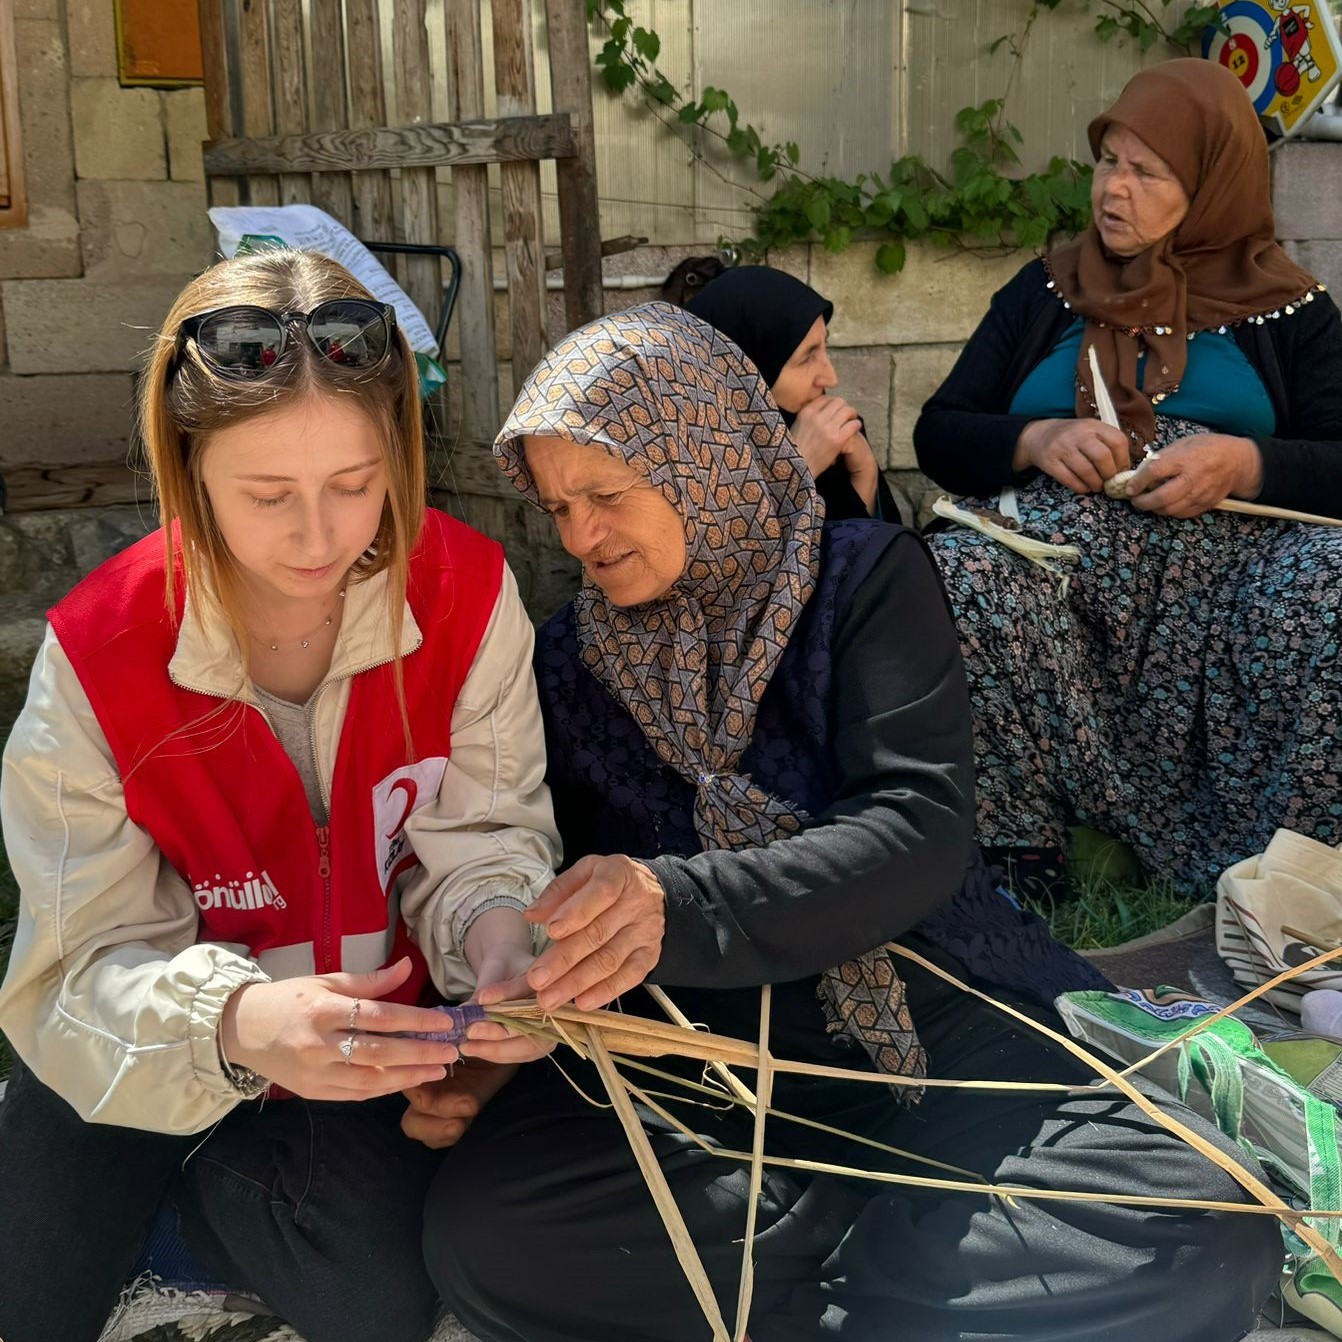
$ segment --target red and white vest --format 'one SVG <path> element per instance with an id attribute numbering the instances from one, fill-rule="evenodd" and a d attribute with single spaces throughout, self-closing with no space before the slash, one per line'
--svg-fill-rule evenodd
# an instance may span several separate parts
<path id="1" fill-rule="evenodd" d="M 54 630 L 83 687 L 120 770 L 129 817 L 144 829 L 192 889 L 199 909 L 198 940 L 227 944 L 256 959 L 272 978 L 346 970 L 367 971 L 411 954 L 415 971 L 392 999 L 422 1001 L 429 987 L 427 967 L 399 917 L 398 878 L 418 863 L 402 832 L 409 814 L 435 801 L 450 754 L 452 712 L 498 598 L 504 565 L 501 546 L 443 514 L 430 510 L 409 566 L 408 603 L 423 636 L 422 646 L 402 659 L 405 700 L 416 757 L 409 762 L 391 662 L 355 674 L 333 769 L 329 825 L 315 825 L 297 770 L 258 709 L 178 687 L 167 675 L 177 636 L 164 604 L 164 538 L 160 529 L 102 565 L 48 613 Z"/>

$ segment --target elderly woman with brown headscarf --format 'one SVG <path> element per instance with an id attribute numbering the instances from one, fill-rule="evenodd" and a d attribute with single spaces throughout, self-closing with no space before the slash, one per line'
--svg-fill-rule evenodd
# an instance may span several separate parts
<path id="1" fill-rule="evenodd" d="M 762 984 L 773 985 L 768 1041 L 775 1056 L 816 1064 L 831 1075 L 775 1075 L 767 1155 L 923 1176 L 1105 1193 L 1240 1201 L 1232 1179 L 1113 1093 L 1083 1091 L 1087 1069 L 1039 1035 L 937 976 L 944 971 L 1038 1019 L 1051 1020 L 1054 993 L 1104 981 L 1003 894 L 973 847 L 969 710 L 955 632 L 933 567 L 917 534 L 869 519 L 821 525 L 816 487 L 755 367 L 714 328 L 666 303 L 612 315 L 570 336 L 530 375 L 495 449 L 523 494 L 546 509 L 586 573 L 582 593 L 539 632 L 536 661 L 554 802 L 568 866 L 534 908 L 554 942 L 512 992 L 533 990 L 546 1010 L 568 1001 L 659 1015 L 643 981 L 662 986 L 687 1018 L 739 1039 L 760 1037 Z M 754 1249 L 753 1342 L 998 1339 L 1225 1342 L 1245 1334 L 1281 1263 L 1280 1235 L 1262 1217 L 1095 1202 L 1015 1200 L 835 1177 L 806 1170 L 767 1169 Z M 602 1104 L 597 1073 L 569 1054 L 526 1067 L 474 1117 L 426 1200 L 426 1262 L 447 1304 L 487 1342 L 590 1342 L 594 1339 L 688 1342 L 711 1335 L 616 1116 Z M 727 1319 L 735 1312 L 751 1179 L 722 1153 L 750 1150 L 753 1118 L 725 1097 L 641 1076 L 640 1118 Z M 477 1106 L 469 1076 L 421 1093 L 408 1126 L 427 1139 L 453 1141 Z M 1044 1082 L 1047 1092 L 920 1090 L 923 1077 Z M 897 1087 L 834 1077 L 835 1065 L 890 1077 Z M 466 1045 L 482 1057 L 530 1042 L 506 1039 Z M 697 1083 L 700 1065 L 658 1059 L 657 1066 Z M 1225 1151 L 1231 1147 L 1172 1100 L 1165 1103 Z M 885 947 L 892 937 L 923 958 L 915 963 Z"/>
<path id="2" fill-rule="evenodd" d="M 1342 837 L 1342 680 L 1337 671 L 1342 530 L 1213 510 L 1233 498 L 1342 518 L 1342 324 L 1334 302 L 1275 242 L 1265 139 L 1242 87 L 1226 69 L 1202 60 L 1174 60 L 1134 76 L 1114 106 L 1091 124 L 1093 224 L 1082 236 L 1028 265 L 1002 291 L 915 427 L 919 464 L 937 483 L 1000 509 L 1012 495 L 1025 534 L 1080 547 L 1081 558 L 1063 594 L 1057 578 L 975 533 L 948 530 L 931 541 L 957 614 L 975 709 L 979 835 L 1027 871 L 1060 845 L 1067 823 L 1088 823 L 1136 847 L 1146 865 L 1188 895 L 1206 893 L 1224 867 L 1263 848 L 1278 825 L 1336 844 Z M 1097 419 L 1092 350 L 1122 427 Z M 1138 468 L 1119 499 L 1106 498 L 1103 485 L 1128 467 Z"/>

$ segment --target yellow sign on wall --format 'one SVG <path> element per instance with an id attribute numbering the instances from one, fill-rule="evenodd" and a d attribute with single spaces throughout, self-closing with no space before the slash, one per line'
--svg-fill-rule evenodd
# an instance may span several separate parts
<path id="1" fill-rule="evenodd" d="M 1220 8 L 1226 31 L 1209 27 L 1204 35 L 1203 55 L 1229 68 L 1243 83 L 1258 114 L 1268 128 L 1279 136 L 1290 136 L 1326 100 L 1342 75 L 1342 53 L 1327 0 L 1221 0 Z"/>

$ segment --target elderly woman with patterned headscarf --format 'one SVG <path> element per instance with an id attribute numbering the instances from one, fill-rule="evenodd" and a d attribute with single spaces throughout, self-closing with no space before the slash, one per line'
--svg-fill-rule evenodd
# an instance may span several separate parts
<path id="1" fill-rule="evenodd" d="M 554 801 L 568 865 L 534 907 L 553 942 L 520 982 L 480 994 L 483 1002 L 530 990 L 547 1010 L 565 1002 L 658 1014 L 642 983 L 661 986 L 688 1018 L 739 1039 L 759 1037 L 761 985 L 773 985 L 769 1041 L 775 1056 L 892 1076 L 893 1085 L 777 1074 L 768 1155 L 1040 1187 L 1239 1201 L 1233 1181 L 1113 1093 L 1064 1093 L 1091 1078 L 1067 1053 L 936 975 L 937 968 L 1044 1020 L 1055 993 L 1104 981 L 1005 896 L 973 847 L 969 710 L 955 633 L 936 573 L 917 534 L 867 519 L 821 526 L 815 486 L 752 364 L 713 328 L 664 303 L 605 318 L 565 339 L 529 377 L 495 447 L 506 474 L 549 514 L 586 575 L 581 594 L 539 632 L 536 659 Z M 754 1258 L 753 1342 L 960 1337 L 1226 1342 L 1246 1332 L 1280 1265 L 1280 1236 L 1259 1217 L 1095 1203 L 1026 1202 L 773 1170 L 765 1177 Z M 457 1141 L 427 1199 L 425 1241 L 428 1267 L 446 1302 L 481 1339 L 536 1342 L 621 1337 L 684 1342 L 710 1334 L 615 1114 L 589 1100 L 601 1083 L 579 1059 L 527 1066 L 482 1109 L 469 1076 L 420 1094 L 406 1125 L 426 1140 Z M 750 1175 L 714 1153 L 751 1149 L 748 1113 L 662 1082 L 639 1114 L 726 1315 L 735 1302 Z M 1026 1079 L 1064 1087 L 1048 1094 L 921 1087 L 922 1078 Z M 487 1023 L 466 1051 L 501 1060 L 534 1046 Z M 925 959 L 917 964 L 886 948 L 893 938 Z M 1228 1151 L 1228 1145 L 1176 1104 L 1177 1113 Z"/>
<path id="2" fill-rule="evenodd" d="M 1342 684 L 1337 671 L 1342 531 L 1215 510 L 1223 500 L 1248 500 L 1342 519 L 1342 323 L 1332 299 L 1275 242 L 1265 138 L 1237 78 L 1213 62 L 1176 59 L 1135 75 L 1112 108 L 1091 123 L 1093 225 L 1081 236 L 1028 265 L 1002 290 L 916 426 L 920 466 L 939 484 L 1001 510 L 1013 498 L 1025 534 L 1082 549 L 1069 586 L 975 533 L 948 530 L 930 542 L 957 614 L 974 703 L 980 835 L 1022 870 L 1047 869 L 1069 822 L 1089 823 L 1136 847 L 1147 865 L 1188 895 L 1205 894 L 1225 867 L 1263 848 L 1280 825 L 1335 845 L 1342 837 Z M 1122 427 L 1099 421 L 1092 354 Z M 1102 488 L 1130 466 L 1139 468 L 1115 500 Z"/>

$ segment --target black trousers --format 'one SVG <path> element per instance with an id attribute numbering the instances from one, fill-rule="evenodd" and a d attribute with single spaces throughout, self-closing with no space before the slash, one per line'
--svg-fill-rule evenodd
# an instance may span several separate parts
<path id="1" fill-rule="evenodd" d="M 114 1306 L 153 1214 L 165 1194 L 176 1203 L 184 1236 L 204 1267 L 219 1280 L 253 1292 L 309 1342 L 420 1342 L 431 1333 L 438 1303 L 420 1256 L 422 1200 L 442 1157 L 400 1134 L 399 1120 L 405 1106 L 399 1097 L 346 1105 L 293 1100 L 240 1106 L 206 1136 L 175 1137 L 86 1122 L 19 1063 L 0 1107 L 0 1337 L 6 1342 L 95 1342 Z"/>
<path id="2" fill-rule="evenodd" d="M 1001 1198 L 777 1171 L 767 1176 L 756 1244 L 752 1342 L 1014 1339 L 1020 1342 L 1228 1342 L 1244 1336 L 1277 1279 L 1283 1253 L 1278 1225 L 1272 1217 Z M 425 1207 L 425 1258 L 441 1296 L 466 1324 L 487 1342 L 579 1342 L 638 1336 L 641 1342 L 688 1342 L 710 1336 L 615 1116 L 581 1099 L 552 1065 L 532 1064 L 491 1103 L 440 1170 Z M 883 1086 L 834 1085 L 831 1122 L 997 1181 L 1032 1187 L 1242 1201 L 1238 1184 L 1123 1098 L 931 1090 L 917 1108 L 899 1109 Z M 916 968 L 908 973 L 910 997 L 935 1075 L 1076 1083 L 1092 1078 L 1071 1056 L 966 995 L 948 995 Z M 698 1247 L 729 1328 L 734 1318 L 747 1190 L 746 1167 L 704 1151 L 645 1109 L 643 1122 Z M 837 1163 L 934 1175 L 939 1172 L 849 1143 L 838 1144 L 771 1118 L 776 1148 Z M 680 1104 L 679 1113 L 706 1139 L 739 1151 L 750 1149 L 750 1119 Z M 1229 1153 L 1233 1146 L 1184 1107 L 1165 1100 L 1165 1108 Z M 604 1094 L 594 1075 L 565 1056 L 564 1069 L 594 1097 Z M 775 1103 L 795 1111 L 800 1090 Z"/>

